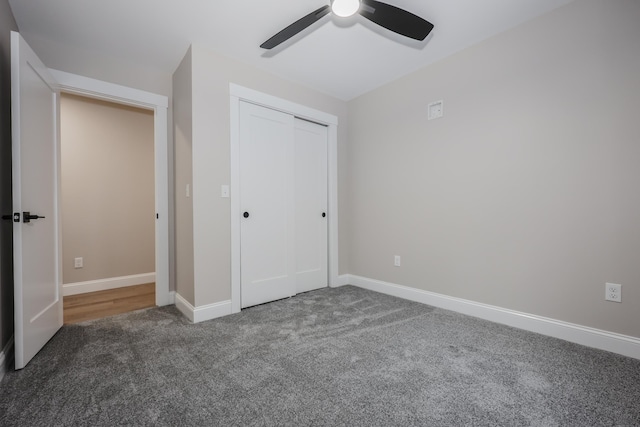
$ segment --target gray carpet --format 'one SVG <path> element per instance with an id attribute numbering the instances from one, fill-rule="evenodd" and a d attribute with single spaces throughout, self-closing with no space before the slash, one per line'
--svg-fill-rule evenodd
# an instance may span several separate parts
<path id="1" fill-rule="evenodd" d="M 640 425 L 640 361 L 348 286 L 306 293 L 296 297 L 248 309 L 238 314 L 192 326 L 174 307 L 155 308 L 63 328 L 23 371 L 7 373 L 0 387 L 0 426 L 115 426 L 119 425 L 152 426 L 285 426 L 625 426 Z"/>

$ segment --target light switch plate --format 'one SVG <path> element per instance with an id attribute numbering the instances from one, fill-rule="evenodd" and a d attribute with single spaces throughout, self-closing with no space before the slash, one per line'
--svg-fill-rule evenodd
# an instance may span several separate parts
<path id="1" fill-rule="evenodd" d="M 221 188 L 221 197 L 224 198 L 228 198 L 229 196 L 229 186 L 227 185 L 222 185 Z"/>
<path id="2" fill-rule="evenodd" d="M 428 120 L 432 120 L 434 119 L 443 117 L 443 101 L 441 100 L 439 101 L 433 102 L 428 105 Z"/>

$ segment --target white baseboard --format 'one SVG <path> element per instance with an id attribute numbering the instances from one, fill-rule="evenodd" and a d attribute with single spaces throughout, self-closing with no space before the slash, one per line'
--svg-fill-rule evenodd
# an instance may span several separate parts
<path id="1" fill-rule="evenodd" d="M 14 339 L 12 335 L 9 340 L 4 347 L 0 352 L 0 382 L 1 382 L 5 374 L 8 370 L 10 362 L 13 360 L 14 351 L 13 353 Z"/>
<path id="2" fill-rule="evenodd" d="M 118 288 L 156 282 L 156 277 L 155 272 L 149 273 L 103 279 L 72 283 L 63 284 L 63 296 L 67 296 Z"/>
<path id="3" fill-rule="evenodd" d="M 633 337 L 557 320 L 480 303 L 381 281 L 353 275 L 347 275 L 346 279 L 349 284 L 370 290 L 445 309 L 549 336 L 638 359 L 640 359 L 640 338 Z"/>
<path id="4" fill-rule="evenodd" d="M 221 317 L 232 314 L 232 306 L 230 300 L 198 307 L 194 307 L 178 293 L 175 293 L 175 304 L 179 311 L 193 323 L 197 323 Z"/>
<path id="5" fill-rule="evenodd" d="M 170 291 L 168 295 L 168 304 L 166 305 L 175 305 L 176 297 L 176 292 L 174 291 Z"/>
<path id="6" fill-rule="evenodd" d="M 349 284 L 349 277 L 351 277 L 347 274 L 343 275 L 339 275 L 336 281 L 329 287 L 335 288 L 343 286 Z"/>

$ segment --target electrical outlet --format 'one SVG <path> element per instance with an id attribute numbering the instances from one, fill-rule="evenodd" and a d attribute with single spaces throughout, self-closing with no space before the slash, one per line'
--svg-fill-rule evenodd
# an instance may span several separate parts
<path id="1" fill-rule="evenodd" d="M 81 257 L 79 257 L 74 259 L 74 268 L 79 269 L 79 268 L 83 268 L 83 258 Z"/>
<path id="2" fill-rule="evenodd" d="M 611 301 L 621 303 L 621 289 L 622 285 L 618 284 L 606 283 L 605 288 L 605 298 L 607 301 Z"/>
<path id="3" fill-rule="evenodd" d="M 401 257 L 396 255 L 394 258 L 394 266 L 399 267 L 401 266 Z"/>

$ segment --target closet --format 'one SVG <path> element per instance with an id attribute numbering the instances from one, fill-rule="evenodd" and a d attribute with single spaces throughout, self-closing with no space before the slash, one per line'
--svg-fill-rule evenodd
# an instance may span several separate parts
<path id="1" fill-rule="evenodd" d="M 243 308 L 292 296 L 296 294 L 328 286 L 327 233 L 327 159 L 328 130 L 326 126 L 300 119 L 288 114 L 242 101 L 240 105 L 239 153 L 240 169 L 239 192 L 241 212 L 240 229 L 240 242 L 241 304 Z"/>

